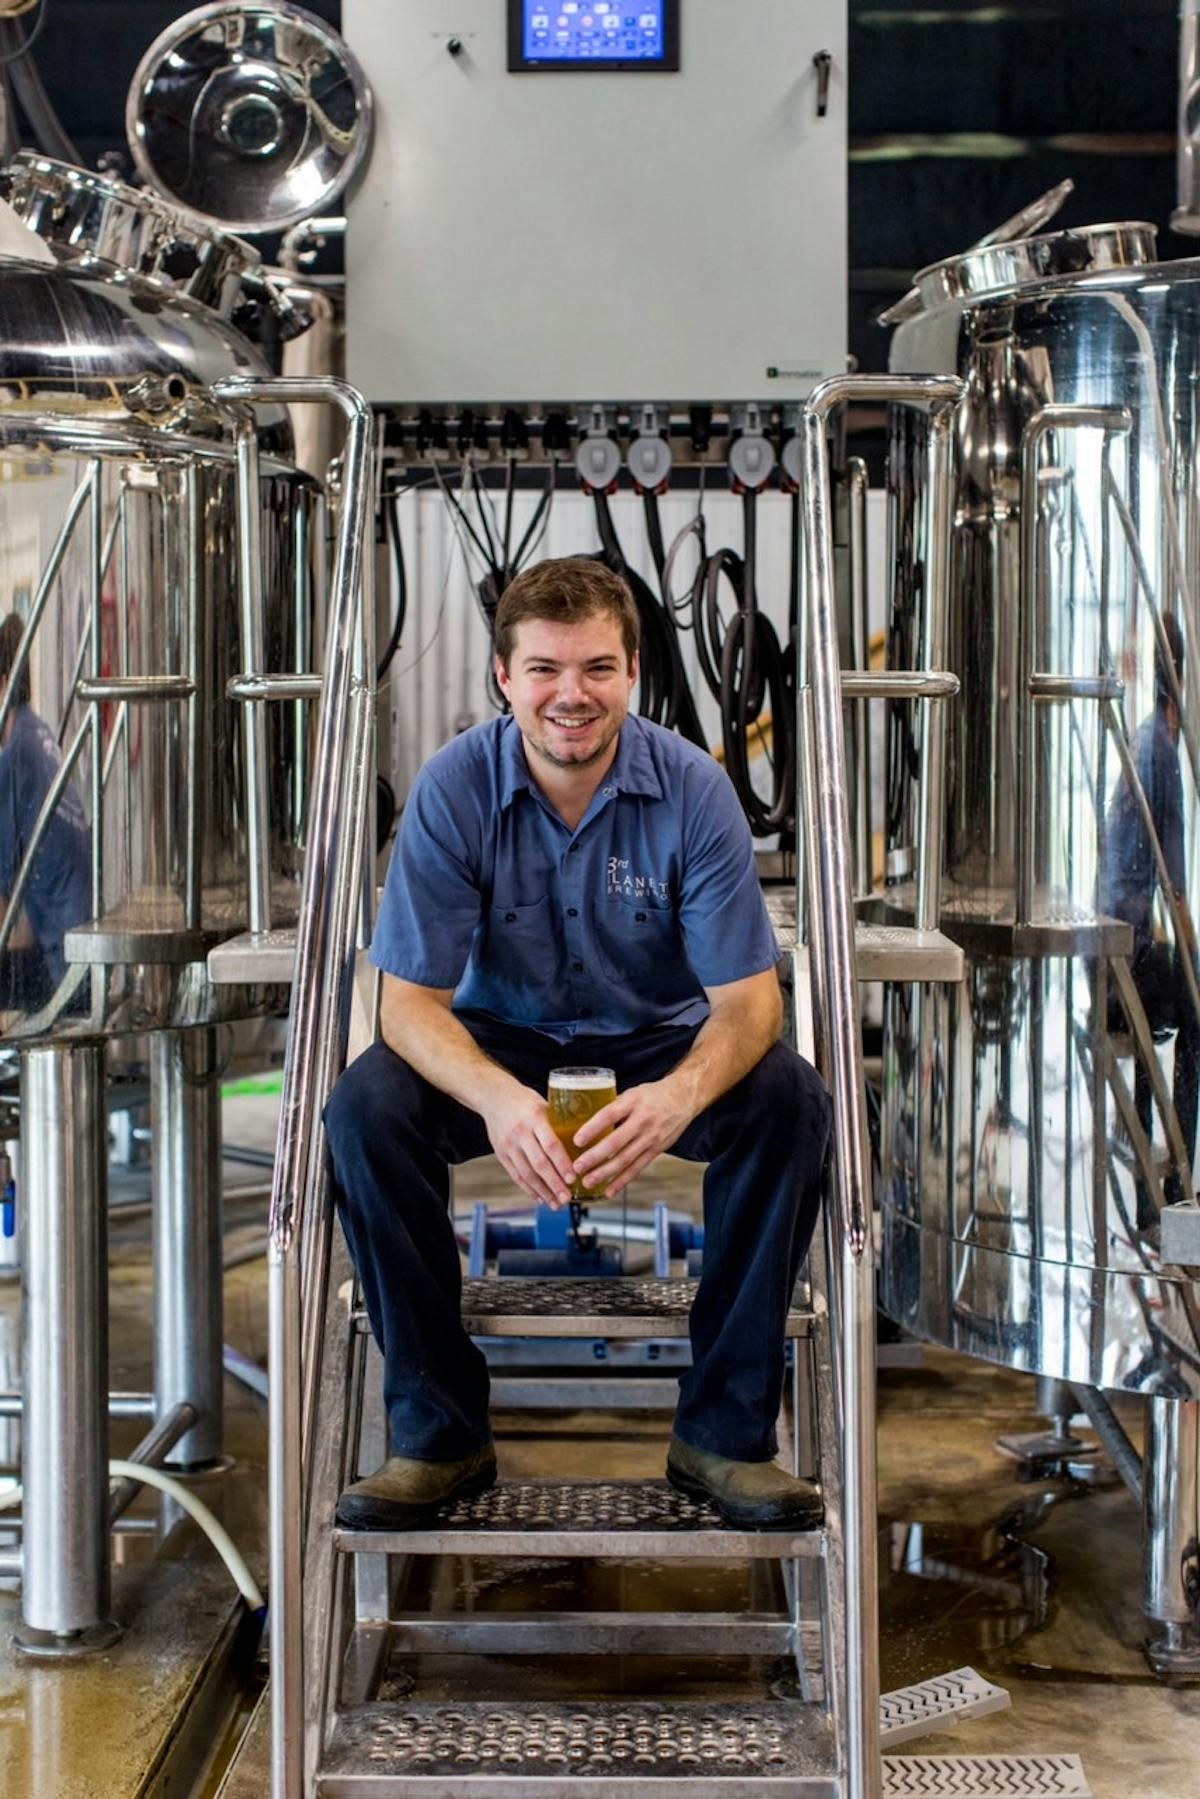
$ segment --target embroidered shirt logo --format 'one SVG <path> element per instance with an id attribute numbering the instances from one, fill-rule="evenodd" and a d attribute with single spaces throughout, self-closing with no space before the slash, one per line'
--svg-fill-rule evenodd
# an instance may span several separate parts
<path id="1" fill-rule="evenodd" d="M 670 903 L 670 890 L 667 882 L 653 877 L 633 872 L 630 860 L 610 857 L 607 863 L 607 891 L 609 896 L 618 896 L 633 899 L 645 899 L 662 904 Z"/>

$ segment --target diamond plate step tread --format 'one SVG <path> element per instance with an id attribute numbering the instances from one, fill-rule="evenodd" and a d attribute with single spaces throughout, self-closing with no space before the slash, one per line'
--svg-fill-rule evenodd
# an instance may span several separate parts
<path id="1" fill-rule="evenodd" d="M 876 924 L 859 920 L 855 926 L 856 964 L 860 981 L 918 981 L 958 983 L 964 978 L 964 956 L 961 948 L 938 930 L 922 931 L 910 926 Z M 788 951 L 796 945 L 795 892 L 789 885 L 764 889 L 767 908 L 781 948 Z"/>
<path id="2" fill-rule="evenodd" d="M 748 1530 L 722 1524 L 715 1506 L 678 1492 L 662 1480 L 620 1482 L 530 1480 L 503 1482 L 484 1494 L 455 1502 L 433 1527 L 403 1531 L 336 1530 L 335 1545 L 343 1552 L 431 1554 L 613 1557 L 641 1555 L 665 1559 L 737 1558 L 770 1559 L 817 1556 L 824 1548 L 822 1531 Z"/>
<path id="3" fill-rule="evenodd" d="M 1093 1799 L 1080 1759 L 1072 1754 L 885 1757 L 883 1764 L 883 1790 L 885 1799 L 979 1799 Z"/>
<path id="4" fill-rule="evenodd" d="M 961 948 L 938 930 L 923 931 L 912 927 L 859 923 L 856 927 L 856 966 L 860 981 L 914 981 L 958 983 L 964 979 L 964 955 Z"/>
<path id="5" fill-rule="evenodd" d="M 586 1706 L 509 1704 L 365 1706 L 339 1720 L 317 1784 L 323 1798 L 367 1789 L 383 1794 L 453 1794 L 456 1799 L 538 1799 L 577 1791 L 573 1783 L 603 1782 L 603 1793 L 698 1794 L 756 1795 L 774 1790 L 813 1799 L 836 1799 L 833 1737 L 821 1713 L 793 1702 L 740 1706 L 693 1703 L 598 1703 Z"/>
<path id="6" fill-rule="evenodd" d="M 493 1277 L 463 1281 L 462 1314 L 465 1327 L 475 1336 L 620 1337 L 686 1337 L 688 1317 L 697 1286 L 695 1280 L 636 1277 L 539 1279 L 530 1277 Z M 810 1313 L 793 1310 L 788 1317 L 788 1336 L 807 1336 L 812 1322 Z"/>
<path id="7" fill-rule="evenodd" d="M 1006 1690 L 993 1684 L 970 1667 L 965 1667 L 934 1678 L 883 1694 L 880 1701 L 880 1745 L 886 1749 L 928 1733 L 953 1727 L 963 1720 L 980 1717 L 1009 1707 L 1012 1699 Z"/>

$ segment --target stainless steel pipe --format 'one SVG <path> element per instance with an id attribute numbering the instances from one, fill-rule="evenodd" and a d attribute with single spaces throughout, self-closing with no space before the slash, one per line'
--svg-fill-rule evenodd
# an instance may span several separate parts
<path id="1" fill-rule="evenodd" d="M 120 1633 L 109 1618 L 106 1160 L 103 1047 L 94 1041 L 27 1048 L 21 1054 L 21 1091 L 24 1243 L 23 1296 L 26 1337 L 24 1363 L 22 1621 L 15 1634 L 18 1645 L 30 1653 L 67 1654 L 104 1647 Z"/>
<path id="2" fill-rule="evenodd" d="M 196 1412 L 191 1404 L 185 1402 L 172 1407 L 142 1439 L 126 1460 L 153 1468 L 163 1468 L 172 1449 L 196 1422 Z M 133 1501 L 146 1483 L 127 1477 L 114 1486 L 110 1494 L 108 1515 L 111 1528 L 115 1528 L 123 1513 Z"/>
<path id="3" fill-rule="evenodd" d="M 153 1159 L 152 1168 L 155 1382 L 156 1416 L 161 1420 L 183 1402 L 195 1408 L 195 1423 L 175 1445 L 169 1466 L 194 1468 L 220 1459 L 223 1439 L 223 1306 L 220 1088 L 217 1031 L 210 1029 L 156 1032 L 150 1040 Z"/>
<path id="4" fill-rule="evenodd" d="M 1163 1624 L 1191 1625 L 1197 1622 L 1197 1597 L 1200 1587 L 1200 1401 L 1178 1401 L 1153 1396 L 1147 1400 L 1144 1493 L 1145 1550 L 1143 1607 L 1148 1617 Z"/>
<path id="5" fill-rule="evenodd" d="M 155 1402 L 152 1395 L 128 1392 L 112 1392 L 107 1395 L 107 1410 L 110 1418 L 148 1419 L 155 1417 Z M 0 1418 L 22 1418 L 24 1410 L 24 1402 L 22 1393 L 5 1392 L 0 1395 Z"/>

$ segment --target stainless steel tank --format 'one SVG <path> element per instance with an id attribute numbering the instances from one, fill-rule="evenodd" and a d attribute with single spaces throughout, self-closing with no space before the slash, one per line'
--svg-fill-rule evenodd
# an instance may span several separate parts
<path id="1" fill-rule="evenodd" d="M 16 661 L 0 694 L 0 797 L 4 758 L 16 727 L 27 781 L 23 803 L 0 817 L 0 872 L 16 883 L 0 934 L 10 979 L 2 1033 L 17 1041 L 206 1024 L 251 1014 L 279 995 L 242 987 L 213 987 L 204 970 L 208 949 L 247 926 L 248 800 L 240 705 L 226 695 L 227 681 L 249 663 L 239 608 L 234 417 L 212 405 L 207 389 L 221 376 L 270 372 L 238 325 L 288 303 L 265 279 L 251 247 L 139 190 L 23 152 L 2 179 L 9 205 L 51 250 L 53 261 L 0 257 L 0 611 L 21 621 Z M 311 574 L 315 485 L 291 464 L 291 429 L 283 409 L 257 414 L 266 668 L 311 668 Z M 269 709 L 269 814 L 274 923 L 293 919 L 303 832 L 303 773 L 307 701 Z"/>
<path id="2" fill-rule="evenodd" d="M 1177 743 L 1191 907 L 1197 906 L 1197 637 L 1200 263 L 1156 264 L 1152 228 L 1125 224 L 1064 233 L 970 253 L 921 274 L 922 312 L 895 333 L 892 369 L 960 374 L 969 386 L 961 421 L 948 660 L 963 686 L 948 715 L 944 928 L 967 949 L 968 974 L 961 988 L 890 993 L 891 1064 L 884 1131 L 885 1304 L 902 1321 L 930 1338 L 1009 1365 L 1092 1385 L 1167 1394 L 1200 1393 L 1195 1287 L 1158 1257 L 1158 1214 L 1164 1189 L 1191 1193 L 1192 1142 L 1184 1166 L 1165 1107 L 1154 1108 L 1140 1142 L 1134 1090 L 1157 1069 L 1168 1094 L 1178 1032 L 1138 1031 L 1117 990 L 1137 949 L 1126 909 L 1114 903 L 1112 810 L 1128 786 L 1123 755 L 1155 708 L 1156 659 L 1167 613 L 1177 617 L 1186 648 Z M 920 426 L 901 418 L 895 427 L 893 655 L 905 655 L 920 598 L 921 568 L 902 552 L 920 538 Z M 908 718 L 892 712 L 888 809 L 889 904 L 903 910 L 914 820 Z M 1151 891 L 1154 924 L 1169 941 L 1174 921 Z"/>
<path id="3" fill-rule="evenodd" d="M 1165 1627 L 1149 1654 L 1159 1670 L 1200 1672 L 1196 1606 L 1200 1432 L 1200 1288 L 1162 1253 L 1163 1205 L 1194 1198 L 1195 1091 L 1200 1053 L 1200 1000 L 1191 920 L 1200 905 L 1200 611 L 1200 261 L 1158 264 L 1152 227 L 1133 222 L 1060 233 L 968 252 L 918 276 L 921 310 L 894 334 L 893 371 L 956 374 L 968 385 L 959 420 L 947 663 L 962 683 L 948 710 L 942 928 L 965 949 L 966 977 L 960 986 L 893 986 L 886 996 L 881 1289 L 884 1308 L 917 1334 L 957 1350 L 1084 1387 L 1147 1395 L 1146 1610 Z M 911 666 L 922 598 L 923 424 L 909 415 L 894 423 L 890 503 L 894 573 L 889 661 Z M 915 722 L 898 706 L 889 715 L 886 909 L 910 913 L 917 816 Z"/>

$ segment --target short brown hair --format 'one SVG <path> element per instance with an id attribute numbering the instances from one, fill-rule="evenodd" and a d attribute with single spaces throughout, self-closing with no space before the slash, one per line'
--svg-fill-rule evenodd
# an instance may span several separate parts
<path id="1" fill-rule="evenodd" d="M 24 623 L 18 614 L 10 613 L 0 625 L 0 679 L 10 678 L 24 631 Z M 30 682 L 29 663 L 27 658 L 18 673 L 14 682 L 13 701 L 14 705 L 28 705 L 30 698 Z"/>
<path id="2" fill-rule="evenodd" d="M 579 556 L 544 560 L 520 573 L 506 589 L 497 608 L 494 627 L 494 648 L 506 671 L 509 666 L 518 625 L 528 618 L 563 624 L 574 624 L 601 613 L 610 615 L 619 623 L 629 663 L 636 655 L 640 639 L 640 619 L 630 586 L 622 577 L 595 559 Z"/>

